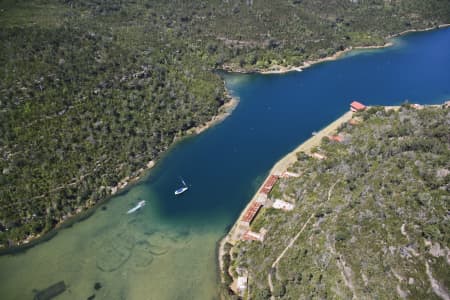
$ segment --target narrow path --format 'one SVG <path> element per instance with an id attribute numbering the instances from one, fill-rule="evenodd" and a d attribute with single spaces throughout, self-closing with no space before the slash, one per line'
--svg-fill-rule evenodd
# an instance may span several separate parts
<path id="1" fill-rule="evenodd" d="M 336 185 L 340 180 L 339 178 L 330 188 L 328 192 L 328 196 L 327 201 L 330 201 L 332 193 L 333 190 Z"/>
<path id="2" fill-rule="evenodd" d="M 428 262 L 425 261 L 426 271 L 427 276 L 428 274 L 429 281 L 433 291 L 436 295 L 445 300 L 450 300 L 450 296 L 444 286 L 441 285 L 433 276 L 429 266 Z"/>
<path id="3" fill-rule="evenodd" d="M 310 221 L 314 216 L 315 212 L 311 214 L 311 215 L 297 234 L 290 242 L 287 246 L 277 258 L 272 265 L 271 268 L 272 269 L 276 268 L 277 265 L 281 259 L 285 254 L 289 248 L 291 248 L 301 234 L 304 230 Z M 330 201 L 331 196 L 334 188 L 336 185 L 340 180 L 339 178 L 333 185 L 329 188 L 327 196 L 327 201 Z M 271 275 L 271 269 L 268 274 L 268 281 L 269 287 L 271 294 L 273 294 L 273 285 Z M 271 295 L 271 299 L 273 300 L 275 298 Z"/>
<path id="4" fill-rule="evenodd" d="M 305 223 L 301 229 L 297 234 L 291 241 L 288 245 L 278 257 L 272 265 L 272 269 L 273 268 L 277 265 L 280 260 L 285 254 L 289 248 L 293 245 L 300 235 L 304 230 L 311 219 L 314 215 L 314 212 L 308 219 Z"/>
<path id="5" fill-rule="evenodd" d="M 274 269 L 278 263 L 285 254 L 289 248 L 291 248 L 301 234 L 304 230 L 310 221 L 314 216 L 314 213 L 311 214 L 311 215 L 297 234 L 290 242 L 287 246 L 277 258 L 272 265 L 271 268 Z M 268 281 L 271 294 L 273 294 L 273 286 L 271 276 L 271 272 L 269 271 L 268 277 Z M 273 295 L 272 298 L 273 299 L 274 299 Z"/>

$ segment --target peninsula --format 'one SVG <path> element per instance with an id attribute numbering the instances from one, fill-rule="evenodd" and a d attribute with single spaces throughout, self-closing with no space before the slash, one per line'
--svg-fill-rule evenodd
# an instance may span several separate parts
<path id="1" fill-rule="evenodd" d="M 384 45 L 390 36 L 408 30 L 420 30 L 450 23 L 450 7 L 440 0 L 424 1 L 415 0 L 388 2 L 339 1 L 331 3 L 325 0 L 267 2 L 253 1 L 204 1 L 200 2 L 146 1 L 47 1 L 33 0 L 25 4 L 15 1 L 3 1 L 0 5 L 0 40 L 3 46 L 0 55 L 2 70 L 0 74 L 0 154 L 0 248 L 19 246 L 49 231 L 68 219 L 93 207 L 140 177 L 179 138 L 209 123 L 229 100 L 222 80 L 217 72 L 228 66 L 233 70 L 256 71 L 273 70 L 275 66 L 300 67 L 306 62 L 322 60 L 348 48 Z"/>
<path id="2" fill-rule="evenodd" d="M 424 299 L 433 297 L 448 298 L 450 253 L 446 217 L 449 194 L 448 187 L 450 172 L 448 164 L 450 153 L 448 118 L 450 111 L 450 101 L 442 105 L 428 106 L 406 104 L 399 107 L 365 107 L 354 101 L 351 108 L 359 112 L 348 112 L 307 141 L 275 165 L 269 176 L 220 245 L 221 278 L 223 285 L 222 295 L 227 299 L 232 293 L 247 299 L 272 299 L 321 297 L 333 297 L 355 299 L 370 297 L 390 298 L 395 297 L 402 298 L 415 297 Z"/>

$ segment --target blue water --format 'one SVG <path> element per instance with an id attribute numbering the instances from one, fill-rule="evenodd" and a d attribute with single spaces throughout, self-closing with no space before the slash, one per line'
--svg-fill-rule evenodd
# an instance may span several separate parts
<path id="1" fill-rule="evenodd" d="M 397 40 L 394 46 L 387 49 L 357 51 L 339 60 L 314 66 L 301 72 L 294 72 L 282 75 L 250 75 L 224 74 L 229 91 L 241 101 L 230 117 L 220 124 L 195 137 L 185 139 L 170 150 L 144 180 L 108 203 L 108 210 L 96 212 L 91 218 L 59 233 L 57 237 L 20 255 L 0 257 L 0 290 L 5 299 L 21 299 L 33 297 L 32 288 L 42 288 L 63 279 L 71 288 L 57 299 L 81 299 L 95 293 L 97 299 L 214 299 L 217 289 L 215 250 L 216 243 L 238 216 L 275 162 L 323 127 L 347 111 L 353 99 L 368 105 L 398 105 L 405 101 L 424 104 L 438 104 L 450 99 L 450 28 L 436 31 L 412 34 Z M 131 216 L 124 213 L 140 199 L 147 199 L 147 206 Z M 189 184 L 189 191 L 177 197 L 173 193 L 180 185 L 180 175 Z M 98 280 L 105 286 L 99 291 L 93 291 L 92 286 Z"/>
<path id="2" fill-rule="evenodd" d="M 357 51 L 342 59 L 317 65 L 302 72 L 294 72 L 283 75 L 225 75 L 228 89 L 241 100 L 239 106 L 226 121 L 203 134 L 180 145 L 170 153 L 161 167 L 164 171 L 155 173 L 151 178 L 157 193 L 162 197 L 175 189 L 178 182 L 173 180 L 182 174 L 192 185 L 192 189 L 185 196 L 186 200 L 176 205 L 170 202 L 163 202 L 161 209 L 166 218 L 176 218 L 194 215 L 202 219 L 214 219 L 214 214 L 222 214 L 222 208 L 233 218 L 239 213 L 260 180 L 276 161 L 309 137 L 313 131 L 317 131 L 348 110 L 350 101 L 357 100 L 369 105 L 398 105 L 405 102 L 428 104 L 442 103 L 450 98 L 450 29 L 414 34 L 398 40 L 395 46 L 384 50 Z"/>

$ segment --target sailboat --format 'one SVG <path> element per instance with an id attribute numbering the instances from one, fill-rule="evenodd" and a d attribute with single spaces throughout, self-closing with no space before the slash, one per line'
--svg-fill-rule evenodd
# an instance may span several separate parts
<path id="1" fill-rule="evenodd" d="M 181 194 L 188 190 L 188 187 L 182 178 L 181 181 L 183 184 L 183 186 L 174 191 L 174 194 L 177 195 Z"/>
<path id="2" fill-rule="evenodd" d="M 140 209 L 141 207 L 145 206 L 146 201 L 145 200 L 141 200 L 136 206 L 131 209 L 127 211 L 127 214 L 130 214 Z"/>

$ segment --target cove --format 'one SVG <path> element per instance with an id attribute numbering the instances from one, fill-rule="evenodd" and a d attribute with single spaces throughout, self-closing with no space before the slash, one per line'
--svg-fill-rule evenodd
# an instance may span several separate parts
<path id="1" fill-rule="evenodd" d="M 106 210 L 99 209 L 89 218 L 61 231 L 52 239 L 24 252 L 0 257 L 0 293 L 3 299 L 32 299 L 35 292 L 63 280 L 68 289 L 55 299 L 85 299 L 95 294 L 95 299 L 217 299 L 217 275 L 216 244 L 246 205 L 273 164 L 285 154 L 346 111 L 351 100 L 358 100 L 368 105 L 397 105 L 406 101 L 424 104 L 438 104 L 450 98 L 450 28 L 439 30 L 413 34 L 397 39 L 394 46 L 381 50 L 367 50 L 355 51 L 336 61 L 316 65 L 301 72 L 293 72 L 281 75 L 254 75 L 224 74 L 227 86 L 231 93 L 240 99 L 239 105 L 225 121 L 197 136 L 185 139 L 172 148 L 150 173 L 138 183 L 106 203 Z M 180 176 L 190 187 L 186 193 L 175 197 L 174 190 L 180 186 Z M 148 200 L 146 206 L 132 215 L 125 213 L 142 199 Z M 102 283 L 100 290 L 93 289 L 96 282 Z"/>

